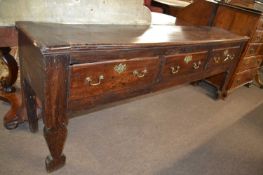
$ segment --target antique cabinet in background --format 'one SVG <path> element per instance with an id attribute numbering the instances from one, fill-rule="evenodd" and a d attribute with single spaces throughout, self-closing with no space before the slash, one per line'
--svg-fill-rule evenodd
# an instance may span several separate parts
<path id="1" fill-rule="evenodd" d="M 263 36 L 262 38 L 263 30 L 263 19 L 261 16 L 261 11 L 250 7 L 246 9 L 244 6 L 224 3 L 201 0 L 198 0 L 178 12 L 177 18 L 188 22 L 189 24 L 214 26 L 225 29 L 237 34 L 250 37 L 250 39 L 245 48 L 240 61 L 237 66 L 236 71 L 231 80 L 228 86 L 228 91 L 231 91 L 241 86 L 252 83 L 254 78 L 257 74 L 259 68 L 262 61 L 263 55 L 262 50 Z M 211 78 L 207 79 L 210 82 L 215 85 L 221 84 L 225 75 L 221 74 Z"/>
<path id="2" fill-rule="evenodd" d="M 253 81 L 254 78 L 255 80 L 262 89 L 263 85 L 261 78 L 262 79 L 263 78 L 259 76 L 260 74 L 260 67 L 262 67 L 263 53 L 263 4 L 259 2 L 255 2 L 251 0 L 232 0 L 228 2 L 228 4 L 241 8 L 244 12 L 245 13 L 246 10 L 261 14 L 261 16 L 256 22 L 256 27 L 253 26 L 253 28 L 248 24 L 244 24 L 245 28 L 254 29 L 253 33 L 250 36 L 251 38 L 247 47 L 244 53 L 243 54 L 243 61 L 240 62 L 238 66 L 234 77 L 233 77 L 229 88 L 231 89 L 235 89 L 235 88 L 240 86 L 248 81 Z"/>
<path id="3" fill-rule="evenodd" d="M 254 78 L 261 63 L 262 59 L 262 49 L 261 51 L 263 40 L 262 32 L 263 26 L 263 19 L 261 16 L 261 12 L 256 10 L 250 9 L 246 9 L 239 6 L 234 6 L 225 4 L 219 6 L 213 24 L 215 26 L 226 29 L 234 33 L 241 35 L 249 36 L 250 39 L 242 55 L 242 57 L 238 65 L 235 73 L 229 85 L 229 90 L 232 90 L 246 84 L 252 83 Z"/>

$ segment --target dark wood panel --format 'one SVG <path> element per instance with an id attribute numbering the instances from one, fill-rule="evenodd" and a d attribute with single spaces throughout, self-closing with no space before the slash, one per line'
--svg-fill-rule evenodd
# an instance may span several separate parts
<path id="1" fill-rule="evenodd" d="M 222 28 L 237 34 L 244 36 L 252 36 L 254 33 L 257 27 L 258 21 L 260 18 L 260 14 L 251 12 L 247 12 L 239 8 L 236 8 L 229 6 L 220 5 L 218 8 L 217 13 L 214 20 L 213 25 L 214 26 Z"/>
<path id="2" fill-rule="evenodd" d="M 22 44 L 19 48 L 19 52 L 20 56 L 24 59 L 20 59 L 20 67 L 21 79 L 27 79 L 27 80 L 31 85 L 33 89 L 33 90 L 37 92 L 39 98 L 44 99 L 43 87 L 44 85 L 43 84 L 45 69 L 44 57 L 41 53 L 33 44 L 24 34 L 20 33 L 19 38 L 20 42 L 23 41 L 23 46 Z M 33 71 L 24 71 L 26 70 L 35 70 Z"/>
<path id="3" fill-rule="evenodd" d="M 214 15 L 216 14 L 217 4 L 215 3 L 203 0 L 196 0 L 195 2 L 189 5 L 182 9 L 179 9 L 176 13 L 176 17 L 181 20 L 185 21 L 189 24 L 187 25 L 210 26 L 213 21 Z"/>

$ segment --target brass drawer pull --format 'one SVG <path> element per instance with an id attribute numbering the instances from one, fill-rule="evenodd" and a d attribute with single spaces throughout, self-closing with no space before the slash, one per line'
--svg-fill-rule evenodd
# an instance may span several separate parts
<path id="1" fill-rule="evenodd" d="M 170 67 L 172 75 L 173 74 L 177 74 L 179 72 L 180 68 L 179 64 L 178 66 L 174 67 L 172 66 Z"/>
<path id="2" fill-rule="evenodd" d="M 91 77 L 87 77 L 86 80 L 89 84 L 91 86 L 97 86 L 101 84 L 102 80 L 104 80 L 104 76 L 102 75 L 100 75 L 97 83 L 92 83 L 92 81 L 93 81 Z"/>
<path id="3" fill-rule="evenodd" d="M 231 55 L 228 50 L 225 50 L 224 53 L 225 58 L 224 61 L 225 62 L 230 59 L 231 60 L 233 60 L 235 56 L 235 54 L 233 54 Z"/>
<path id="4" fill-rule="evenodd" d="M 144 71 L 139 72 L 138 70 L 134 70 L 133 73 L 134 76 L 139 78 L 143 78 L 146 74 L 147 73 L 147 69 L 142 70 Z"/>
<path id="5" fill-rule="evenodd" d="M 230 59 L 231 60 L 235 59 L 234 58 L 234 55 L 231 56 L 229 53 L 225 58 L 224 61 L 225 62 Z"/>
<path id="6" fill-rule="evenodd" d="M 200 65 L 203 63 L 200 61 L 196 62 L 193 63 L 193 68 L 196 70 L 200 68 Z"/>
<path id="7" fill-rule="evenodd" d="M 215 57 L 213 58 L 215 63 L 218 64 L 221 58 L 219 57 Z"/>

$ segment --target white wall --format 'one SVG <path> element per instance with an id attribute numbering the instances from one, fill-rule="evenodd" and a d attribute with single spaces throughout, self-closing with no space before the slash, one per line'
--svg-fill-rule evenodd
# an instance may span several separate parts
<path id="1" fill-rule="evenodd" d="M 147 8 L 143 6 L 143 0 L 0 0 L 0 25 L 8 26 L 9 25 L 14 25 L 15 21 L 39 21 L 48 22 L 71 23 L 103 24 L 149 24 L 151 20 L 151 16 L 150 12 Z"/>

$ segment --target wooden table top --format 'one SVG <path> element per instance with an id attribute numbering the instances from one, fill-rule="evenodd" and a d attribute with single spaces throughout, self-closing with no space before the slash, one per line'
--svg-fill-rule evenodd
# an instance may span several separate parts
<path id="1" fill-rule="evenodd" d="M 222 29 L 211 27 L 180 26 L 157 25 L 145 26 L 139 25 L 135 26 L 127 25 L 81 25 L 63 24 L 47 23 L 25 22 L 17 22 L 16 25 L 18 29 L 22 31 L 43 51 L 47 50 L 72 49 L 75 47 L 79 48 L 83 47 L 87 49 L 101 48 L 122 47 L 120 48 L 131 47 L 139 47 L 162 46 L 171 46 L 187 44 L 206 43 L 214 43 L 223 41 L 226 42 L 230 42 L 243 40 L 247 40 L 249 38 L 234 34 Z"/>

